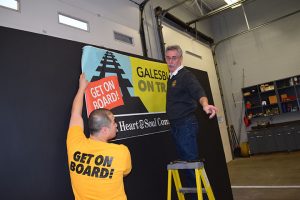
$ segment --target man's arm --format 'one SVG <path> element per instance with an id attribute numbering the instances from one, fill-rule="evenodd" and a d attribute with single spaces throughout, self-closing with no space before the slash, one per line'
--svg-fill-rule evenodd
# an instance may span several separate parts
<path id="1" fill-rule="evenodd" d="M 129 149 L 126 147 L 125 148 L 125 154 L 124 152 L 125 159 L 124 164 L 125 162 L 125 169 L 123 173 L 123 175 L 124 177 L 128 175 L 131 171 L 132 168 L 131 157 Z"/>
<path id="2" fill-rule="evenodd" d="M 210 120 L 212 118 L 216 115 L 217 109 L 218 111 L 217 107 L 208 104 L 208 100 L 207 97 L 201 97 L 199 100 L 199 102 L 202 106 L 204 111 L 205 111 L 206 114 L 210 114 L 209 117 Z"/>
<path id="3" fill-rule="evenodd" d="M 84 125 L 82 116 L 82 112 L 84 93 L 86 88 L 89 82 L 86 79 L 84 74 L 82 74 L 80 75 L 79 84 L 79 88 L 75 97 L 73 101 L 72 109 L 71 112 L 71 116 L 70 120 L 69 127 L 76 125 L 80 126 L 80 127 L 84 128 Z"/>
<path id="4" fill-rule="evenodd" d="M 187 79 L 186 77 L 187 83 L 186 88 L 188 88 L 190 95 L 194 98 L 192 99 L 198 100 L 206 114 L 210 114 L 209 117 L 210 119 L 214 117 L 216 115 L 217 109 L 215 106 L 211 105 L 209 105 L 208 100 L 206 96 L 205 92 L 202 86 L 199 81 L 194 74 L 190 73 L 187 73 L 188 75 Z"/>

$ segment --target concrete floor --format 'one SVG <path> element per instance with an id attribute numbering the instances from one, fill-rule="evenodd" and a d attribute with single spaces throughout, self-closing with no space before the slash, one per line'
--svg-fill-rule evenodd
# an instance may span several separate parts
<path id="1" fill-rule="evenodd" d="M 231 182 L 234 200 L 300 200 L 300 150 L 295 152 L 286 152 L 252 156 L 248 158 L 238 158 L 228 163 L 228 169 Z"/>

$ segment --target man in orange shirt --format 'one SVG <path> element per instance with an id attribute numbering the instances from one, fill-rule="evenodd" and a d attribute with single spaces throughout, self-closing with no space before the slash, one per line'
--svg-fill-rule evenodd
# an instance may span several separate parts
<path id="1" fill-rule="evenodd" d="M 127 199 L 124 188 L 123 179 L 131 170 L 131 157 L 127 146 L 109 143 L 107 142 L 116 136 L 117 126 L 113 113 L 106 109 L 98 109 L 93 111 L 89 117 L 89 123 L 90 137 L 86 139 L 84 132 L 84 123 L 82 117 L 82 112 L 84 93 L 87 86 L 88 82 L 85 78 L 84 74 L 81 74 L 79 82 L 79 88 L 73 102 L 67 140 L 68 163 L 73 191 L 76 200 L 87 200 L 91 199 L 96 200 L 125 200 Z"/>

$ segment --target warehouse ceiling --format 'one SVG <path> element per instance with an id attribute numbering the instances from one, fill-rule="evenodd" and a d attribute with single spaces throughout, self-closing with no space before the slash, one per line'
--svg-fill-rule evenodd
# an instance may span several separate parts
<path id="1" fill-rule="evenodd" d="M 155 5 L 155 14 L 162 20 L 167 21 L 172 24 L 172 25 L 184 30 L 193 36 L 204 42 L 213 43 L 213 39 L 209 37 L 198 31 L 196 23 L 203 19 L 211 16 L 224 10 L 231 8 L 232 5 L 237 5 L 247 0 L 238 0 L 238 2 L 234 3 L 229 6 L 224 0 L 159 0 L 129 0 L 129 1 L 138 5 L 142 11 L 146 4 L 150 2 Z M 184 20 L 180 18 L 181 15 L 180 10 L 182 8 L 189 11 L 193 17 L 188 20 Z M 235 0 L 228 0 L 233 1 Z"/>
<path id="2" fill-rule="evenodd" d="M 191 3 L 194 5 L 198 4 L 199 6 L 203 6 L 210 10 L 211 11 L 223 6 L 226 5 L 225 1 L 223 0 L 173 0 L 174 4 L 174 5 L 181 2 L 185 2 L 186 5 L 189 6 L 191 5 Z M 148 0 L 128 0 L 135 3 L 139 5 L 140 5 Z M 165 0 L 161 0 L 162 3 Z"/>
<path id="3" fill-rule="evenodd" d="M 190 26 L 195 23 L 199 21 L 228 9 L 230 9 L 238 6 L 247 1 L 248 0 L 237 0 L 237 2 L 229 5 L 225 2 L 225 0 L 163 0 L 157 1 L 159 0 L 153 0 L 154 1 L 156 6 L 163 10 L 159 13 L 161 13 L 161 16 L 165 16 L 166 13 L 171 13 L 179 20 L 180 20 L 188 26 Z M 177 15 L 178 12 L 171 12 L 175 9 L 182 9 L 180 8 L 184 8 L 188 10 L 192 15 L 193 13 L 194 18 L 189 21 L 185 21 L 178 16 Z M 146 4 L 151 0 L 128 0 L 142 7 Z M 226 0 L 228 1 L 236 1 L 234 0 Z"/>
<path id="4" fill-rule="evenodd" d="M 227 5 L 225 1 L 223 0 L 168 0 L 174 4 L 173 6 L 183 6 L 191 10 L 196 16 L 200 16 L 217 9 L 223 6 L 225 6 Z M 130 1 L 139 5 L 140 5 L 150 0 L 128 0 Z M 159 1 L 163 4 L 164 1 L 167 1 L 167 0 L 164 0 Z M 164 8 L 162 9 L 166 9 L 168 8 Z"/>

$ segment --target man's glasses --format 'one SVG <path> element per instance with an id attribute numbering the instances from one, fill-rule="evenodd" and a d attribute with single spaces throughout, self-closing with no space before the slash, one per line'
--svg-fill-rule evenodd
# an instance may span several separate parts
<path id="1" fill-rule="evenodd" d="M 166 61 L 172 61 L 170 60 L 175 61 L 179 58 L 178 56 L 174 56 L 172 57 L 165 57 Z"/>

